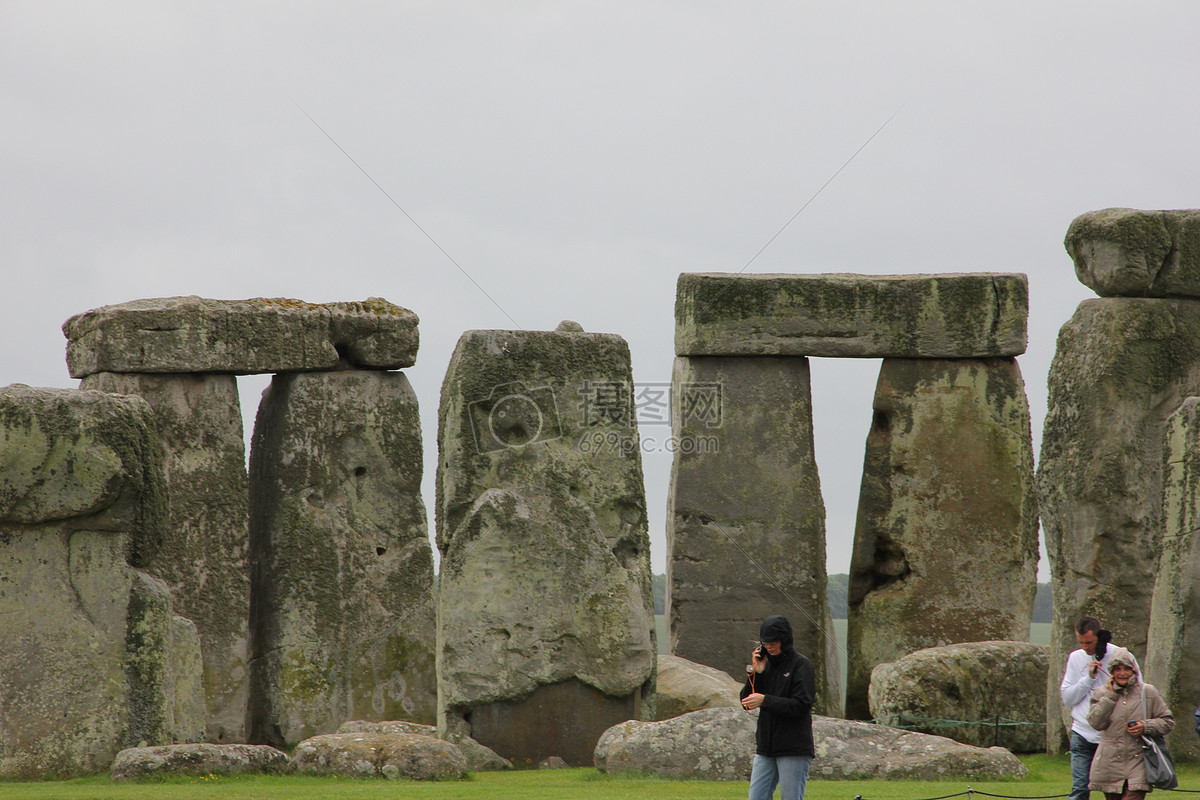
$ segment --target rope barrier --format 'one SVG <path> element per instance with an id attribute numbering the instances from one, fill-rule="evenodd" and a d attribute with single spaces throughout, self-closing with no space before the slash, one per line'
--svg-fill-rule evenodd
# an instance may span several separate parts
<path id="1" fill-rule="evenodd" d="M 991 798 L 999 798 L 1003 800 L 1057 800 L 1070 797 L 1069 793 L 1064 794 L 1040 796 L 1010 795 L 997 794 L 973 789 L 968 787 L 965 791 L 937 797 L 927 798 L 922 798 L 918 800 L 949 800 L 950 798 L 965 797 L 969 798 L 974 795 Z M 1200 790 L 1176 789 L 1157 789 L 1153 791 L 1167 791 L 1181 793 L 1200 794 Z M 854 800 L 872 800 L 861 795 L 856 795 Z"/>
<path id="2" fill-rule="evenodd" d="M 993 729 L 993 745 L 999 745 L 1001 741 L 1001 728 L 1012 728 L 1022 726 L 1046 726 L 1046 722 L 1033 722 L 1009 719 L 998 716 L 984 720 L 970 721 L 953 720 L 899 714 L 886 718 L 890 721 L 873 720 L 877 723 L 904 730 L 936 730 L 948 728 L 968 726 L 987 726 Z M 906 720 L 913 724 L 905 724 Z"/>

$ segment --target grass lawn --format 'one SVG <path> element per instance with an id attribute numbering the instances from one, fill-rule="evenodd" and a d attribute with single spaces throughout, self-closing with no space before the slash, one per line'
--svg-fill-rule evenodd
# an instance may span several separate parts
<path id="1" fill-rule="evenodd" d="M 432 783 L 384 780 L 285 776 L 221 777 L 133 783 L 113 783 L 106 775 L 70 781 L 22 782 L 0 781 L 0 798 L 7 800 L 260 800 L 380 800 L 398 798 L 413 800 L 578 800 L 736 800 L 747 796 L 746 782 L 675 781 L 653 778 L 609 777 L 587 767 L 557 770 L 532 770 L 475 774 L 470 781 Z M 1028 778 L 1018 781 L 967 781 L 956 779 L 933 782 L 911 781 L 810 781 L 806 800 L 923 800 L 968 792 L 1026 798 L 1065 795 L 1070 785 L 1068 757 L 1036 755 L 1022 759 L 1031 770 Z M 1200 789 L 1200 766 L 1180 766 L 1180 789 Z"/>

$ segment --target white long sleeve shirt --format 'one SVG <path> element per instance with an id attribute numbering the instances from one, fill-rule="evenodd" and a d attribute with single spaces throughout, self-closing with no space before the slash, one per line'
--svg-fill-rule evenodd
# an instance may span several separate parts
<path id="1" fill-rule="evenodd" d="M 1087 721 L 1087 715 L 1090 705 L 1090 698 L 1095 687 L 1102 685 L 1109 679 L 1108 661 L 1114 646 L 1111 642 L 1095 678 L 1089 677 L 1087 666 L 1095 659 L 1081 648 L 1070 653 L 1064 675 L 1059 688 L 1063 704 L 1070 708 L 1073 721 L 1071 730 L 1078 733 L 1090 742 L 1098 743 L 1101 735 Z"/>

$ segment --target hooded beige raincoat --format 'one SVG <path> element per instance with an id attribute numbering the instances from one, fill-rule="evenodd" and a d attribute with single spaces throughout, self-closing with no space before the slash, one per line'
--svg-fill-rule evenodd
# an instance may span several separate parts
<path id="1" fill-rule="evenodd" d="M 1143 721 L 1146 735 L 1166 735 L 1173 729 L 1174 721 L 1171 711 L 1156 689 L 1140 680 L 1135 659 L 1125 648 L 1112 648 L 1119 651 L 1110 655 L 1108 667 L 1111 671 L 1118 663 L 1133 667 L 1134 675 L 1125 687 L 1102 685 L 1093 690 L 1087 722 L 1102 734 L 1091 767 L 1089 786 L 1091 790 L 1119 794 L 1124 793 L 1126 780 L 1130 791 L 1141 792 L 1152 791 L 1145 778 L 1141 736 L 1130 736 L 1126 730 L 1128 722 Z"/>

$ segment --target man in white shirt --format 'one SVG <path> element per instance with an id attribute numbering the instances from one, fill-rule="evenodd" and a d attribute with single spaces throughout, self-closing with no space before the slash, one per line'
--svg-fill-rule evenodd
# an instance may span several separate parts
<path id="1" fill-rule="evenodd" d="M 1087 723 L 1087 714 L 1093 689 L 1107 681 L 1109 676 L 1107 665 L 1110 653 L 1110 636 L 1107 631 L 1102 631 L 1100 621 L 1094 617 L 1084 615 L 1075 626 L 1076 638 L 1081 648 L 1069 654 L 1065 673 L 1060 686 L 1061 701 L 1071 710 L 1072 720 L 1070 743 L 1072 785 L 1069 800 L 1089 800 L 1090 794 L 1088 787 L 1091 763 L 1100 739 L 1100 733 Z"/>

